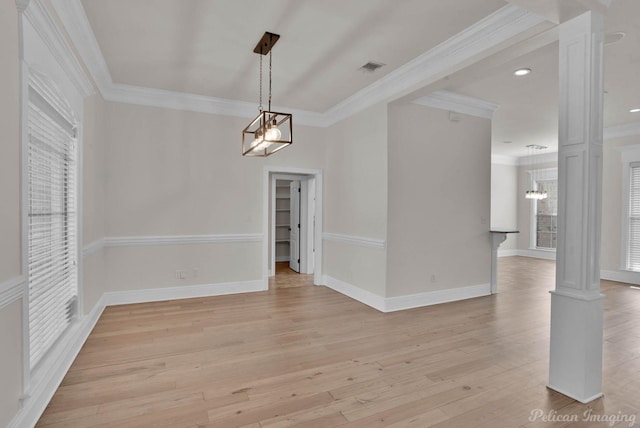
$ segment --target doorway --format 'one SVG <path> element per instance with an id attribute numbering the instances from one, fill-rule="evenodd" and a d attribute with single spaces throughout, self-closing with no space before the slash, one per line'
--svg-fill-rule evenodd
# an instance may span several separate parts
<path id="1" fill-rule="evenodd" d="M 265 222 L 267 233 L 265 237 L 265 272 L 270 288 L 281 288 L 307 285 L 320 284 L 321 272 L 321 238 L 322 188 L 322 173 L 316 170 L 280 169 L 265 167 Z"/>

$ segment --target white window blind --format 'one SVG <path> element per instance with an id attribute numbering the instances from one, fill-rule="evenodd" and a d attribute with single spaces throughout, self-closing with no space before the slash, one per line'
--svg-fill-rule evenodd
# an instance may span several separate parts
<path id="1" fill-rule="evenodd" d="M 629 202 L 628 235 L 628 253 L 627 268 L 631 270 L 640 271 L 640 162 L 634 162 L 629 165 Z"/>
<path id="2" fill-rule="evenodd" d="M 28 271 L 29 293 L 29 349 L 31 370 L 35 367 L 70 324 L 75 313 L 78 290 L 76 260 L 77 254 L 76 231 L 76 146 L 73 116 L 70 111 L 54 92 L 39 80 L 31 79 L 29 88 L 27 121 L 28 143 L 27 151 L 28 165 Z"/>

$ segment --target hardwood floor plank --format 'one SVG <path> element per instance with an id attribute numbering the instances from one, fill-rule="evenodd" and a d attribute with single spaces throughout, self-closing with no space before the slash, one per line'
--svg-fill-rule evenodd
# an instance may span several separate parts
<path id="1" fill-rule="evenodd" d="M 586 406 L 545 388 L 548 372 L 550 300 L 548 291 L 554 287 L 555 267 L 553 262 L 510 256 L 499 260 L 499 295 L 385 314 L 328 289 L 308 285 L 310 277 L 289 272 L 267 292 L 107 307 L 38 423 L 39 427 L 241 427 L 258 428 L 309 427 L 411 427 L 464 428 L 558 427 L 569 428 L 610 426 L 601 422 L 545 422 L 528 420 L 533 410 L 581 415 L 588 410 L 597 414 L 633 414 L 640 425 L 640 292 L 620 283 L 602 280 L 602 292 L 606 295 L 605 310 L 603 398 Z"/>

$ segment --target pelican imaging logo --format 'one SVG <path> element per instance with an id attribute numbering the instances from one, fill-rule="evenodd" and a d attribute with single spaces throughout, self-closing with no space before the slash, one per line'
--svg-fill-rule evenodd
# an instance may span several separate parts
<path id="1" fill-rule="evenodd" d="M 597 414 L 593 409 L 589 408 L 580 414 L 566 414 L 560 413 L 556 410 L 545 411 L 541 409 L 536 409 L 532 410 L 529 417 L 529 421 L 533 422 L 538 421 L 551 423 L 564 422 L 600 422 L 605 423 L 609 426 L 613 427 L 615 425 L 632 427 L 636 426 L 636 414 L 626 414 L 621 411 L 610 414 Z"/>

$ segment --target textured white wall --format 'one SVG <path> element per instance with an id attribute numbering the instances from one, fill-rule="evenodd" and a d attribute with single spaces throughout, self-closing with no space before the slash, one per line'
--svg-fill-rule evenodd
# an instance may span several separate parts
<path id="1" fill-rule="evenodd" d="M 84 106 L 83 149 L 83 242 L 85 246 L 105 238 L 105 187 L 106 183 L 104 125 L 104 102 L 99 94 L 85 99 Z M 83 289 L 84 313 L 89 313 L 105 290 L 104 248 L 83 258 Z"/>
<path id="2" fill-rule="evenodd" d="M 491 250 L 489 245 L 491 182 L 491 120 L 464 115 L 459 122 L 451 122 L 447 111 L 413 105 L 403 105 L 390 107 L 389 140 L 389 174 L 387 296 L 399 296 L 489 283 Z"/>
<path id="3" fill-rule="evenodd" d="M 491 228 L 498 228 L 517 229 L 518 225 L 518 203 L 517 199 L 518 191 L 518 167 L 514 165 L 503 165 L 494 163 L 491 167 Z M 517 235 L 512 234 L 508 234 L 506 241 L 499 246 L 500 250 L 511 250 L 517 248 Z"/>
<path id="4" fill-rule="evenodd" d="M 0 4 L 0 73 L 0 201 L 0 237 L 0 282 L 7 280 L 19 275 L 21 267 L 20 256 L 20 155 L 19 128 L 20 107 L 19 98 L 20 87 L 19 68 L 17 11 L 14 1 L 6 1 Z"/>
<path id="5" fill-rule="evenodd" d="M 248 120 L 240 118 L 108 102 L 105 107 L 106 181 L 106 237 L 185 235 L 261 234 L 263 213 L 262 201 L 264 165 L 322 169 L 325 157 L 325 129 L 298 126 L 294 127 L 294 144 L 269 158 L 246 158 L 241 156 L 240 135 Z M 255 280 L 262 279 L 262 252 L 260 243 L 204 244 L 106 248 L 107 288 L 111 291 Z M 198 276 L 180 280 L 175 279 L 175 270 L 198 270 Z"/>
<path id="6" fill-rule="evenodd" d="M 625 197 L 623 193 L 623 176 L 622 159 L 620 149 L 630 145 L 640 145 L 640 136 L 629 137 L 607 140 L 604 145 L 603 156 L 603 184 L 601 259 L 601 266 L 603 270 L 617 271 L 623 266 L 622 253 L 622 234 L 623 202 Z"/>
<path id="7" fill-rule="evenodd" d="M 324 232 L 381 240 L 385 240 L 387 234 L 387 104 L 378 104 L 330 127 L 327 143 L 324 208 Z M 384 249 L 365 247 L 352 243 L 324 241 L 324 274 L 381 296 L 385 296 L 385 267 L 386 253 Z"/>
<path id="8" fill-rule="evenodd" d="M 0 68 L 0 201 L 0 277 L 0 283 L 18 277 L 21 272 L 20 203 L 20 144 L 19 139 L 20 111 L 19 94 L 20 90 L 18 40 L 18 25 L 17 10 L 14 1 L 2 1 L 0 5 Z M 21 339 L 22 321 L 21 309 L 22 301 L 18 300 L 9 305 L 0 309 L 0 426 L 6 426 L 13 418 L 19 409 L 19 398 L 22 393 L 22 358 L 21 354 L 22 343 Z"/>

